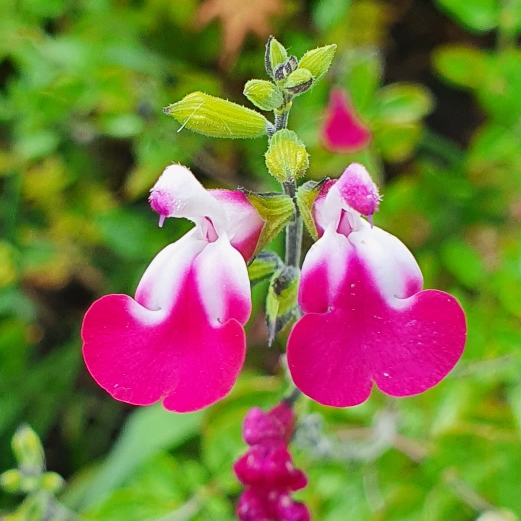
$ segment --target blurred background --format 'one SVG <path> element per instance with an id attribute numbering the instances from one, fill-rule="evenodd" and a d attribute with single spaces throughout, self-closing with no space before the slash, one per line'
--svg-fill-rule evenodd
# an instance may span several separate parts
<path id="1" fill-rule="evenodd" d="M 161 109 L 196 89 L 252 107 L 241 93 L 246 80 L 264 77 L 264 44 L 271 33 L 297 57 L 319 45 L 337 43 L 338 49 L 331 71 L 316 87 L 295 101 L 288 124 L 308 146 L 311 178 L 336 177 L 354 160 L 367 164 L 385 196 L 374 222 L 397 236 L 413 251 L 423 270 L 426 285 L 452 292 L 468 313 L 469 339 L 462 361 L 438 387 L 418 397 L 392 401 L 375 390 L 369 401 L 356 408 L 335 410 L 302 400 L 297 409 L 304 422 L 294 445 L 296 463 L 308 473 L 311 484 L 297 496 L 308 503 L 317 521 L 404 521 L 511 521 L 521 516 L 521 56 L 521 0 L 3 0 L 0 4 L 0 472 L 17 466 L 9 444 L 18 424 L 28 423 L 42 439 L 49 468 L 68 480 L 57 500 L 69 510 L 29 514 L 23 495 L 0 493 L 1 519 L 81 519 L 107 521 L 232 520 L 239 488 L 230 465 L 246 449 L 240 437 L 241 420 L 250 406 L 272 407 L 288 388 L 279 362 L 287 332 L 268 350 L 263 304 L 266 287 L 255 288 L 246 367 L 230 397 L 203 412 L 187 415 L 166 414 L 160 406 L 140 409 L 118 403 L 97 387 L 83 366 L 79 333 L 83 314 L 94 299 L 108 293 L 132 294 L 146 266 L 160 249 L 183 234 L 191 225 L 172 219 L 160 230 L 147 202 L 148 191 L 166 165 L 177 161 L 190 167 L 207 187 L 245 188 L 261 191 L 278 189 L 263 163 L 267 140 L 210 140 L 183 129 Z M 354 118 L 369 131 L 370 138 L 355 150 L 329 151 L 320 137 L 331 88 L 344 88 Z"/>

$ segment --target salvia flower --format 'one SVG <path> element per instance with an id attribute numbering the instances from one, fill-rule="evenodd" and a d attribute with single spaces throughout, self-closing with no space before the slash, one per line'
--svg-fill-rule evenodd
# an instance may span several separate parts
<path id="1" fill-rule="evenodd" d="M 439 290 L 422 290 L 423 278 L 419 267 L 409 250 L 395 237 L 362 219 L 361 214 L 370 214 L 377 209 L 379 201 L 378 193 L 363 165 L 351 164 L 339 180 L 326 182 L 314 203 L 314 218 L 320 237 L 307 254 L 303 264 L 298 297 L 300 307 L 304 315 L 293 328 L 288 343 L 287 354 L 289 369 L 296 385 L 303 393 L 322 404 L 339 407 L 353 406 L 362 403 L 369 397 L 373 383 L 386 394 L 399 397 L 414 395 L 426 391 L 441 381 L 455 365 L 463 351 L 466 334 L 464 311 L 452 296 Z"/>
<path id="2" fill-rule="evenodd" d="M 163 398 L 163 406 L 170 411 L 185 412 L 200 409 L 221 399 L 231 390 L 243 363 L 246 346 L 243 327 L 251 313 L 251 297 L 246 262 L 254 253 L 264 222 L 242 192 L 219 190 L 206 191 L 188 169 L 180 165 L 172 165 L 167 168 L 151 191 L 150 204 L 160 215 L 160 224 L 168 217 L 188 218 L 195 223 L 195 227 L 180 239 L 164 248 L 154 259 L 142 277 L 134 298 L 122 294 L 104 296 L 92 305 L 85 316 L 82 331 L 83 353 L 87 367 L 98 384 L 118 400 L 137 405 L 149 405 Z"/>
<path id="3" fill-rule="evenodd" d="M 349 100 L 348 94 L 343 89 L 335 88 L 330 91 L 329 103 L 326 111 L 324 123 L 321 130 L 321 140 L 325 148 L 332 152 L 341 153 L 352 153 L 360 150 L 366 147 L 369 143 L 371 139 L 371 134 L 368 128 L 361 122 Z"/>
<path id="4" fill-rule="evenodd" d="M 284 401 L 266 413 L 257 407 L 251 409 L 246 416 L 243 425 L 243 438 L 250 448 L 234 465 L 234 470 L 240 482 L 247 487 L 240 497 L 237 506 L 237 514 L 240 521 L 310 521 L 310 514 L 305 504 L 292 500 L 291 493 L 307 486 L 307 478 L 301 470 L 294 467 L 288 446 L 295 424 L 295 413 Z"/>

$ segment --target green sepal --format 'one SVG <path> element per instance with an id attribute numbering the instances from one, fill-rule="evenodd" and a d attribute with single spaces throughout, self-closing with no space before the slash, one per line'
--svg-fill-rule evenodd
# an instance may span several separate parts
<path id="1" fill-rule="evenodd" d="M 253 286 L 271 277 L 274 273 L 276 271 L 283 267 L 284 264 L 278 255 L 271 251 L 265 250 L 260 252 L 250 265 L 248 267 L 248 273 L 250 281 Z"/>
<path id="2" fill-rule="evenodd" d="M 260 194 L 243 190 L 249 201 L 255 208 L 265 223 L 260 236 L 254 255 L 255 256 L 280 233 L 293 214 L 294 210 L 294 203 L 290 196 L 278 193 L 268 193 Z"/>
<path id="3" fill-rule="evenodd" d="M 0 475 L 0 486 L 5 492 L 10 493 L 17 494 L 23 491 L 22 481 L 23 483 L 23 475 L 19 470 L 15 469 L 11 469 L 4 472 Z"/>
<path id="4" fill-rule="evenodd" d="M 298 292 L 299 274 L 299 269 L 291 266 L 285 266 L 274 273 L 270 283 L 266 303 L 267 324 L 269 332 L 268 346 L 271 346 L 277 333 L 281 331 L 289 322 L 292 318 L 297 316 L 298 312 L 297 297 Z"/>
<path id="5" fill-rule="evenodd" d="M 270 36 L 266 45 L 265 58 L 265 65 L 267 73 L 271 78 L 274 78 L 274 70 L 280 65 L 286 61 L 288 56 L 285 48 L 272 36 Z"/>
<path id="6" fill-rule="evenodd" d="M 301 94 L 308 90 L 312 86 L 313 80 L 312 73 L 308 70 L 299 66 L 299 68 L 290 73 L 285 80 L 283 84 L 283 88 L 287 91 L 296 96 Z"/>
<path id="7" fill-rule="evenodd" d="M 283 96 L 280 89 L 270 81 L 253 79 L 248 81 L 245 85 L 243 93 L 254 105 L 262 110 L 271 111 L 279 108 L 283 103 Z"/>
<path id="8" fill-rule="evenodd" d="M 307 69 L 311 74 L 315 82 L 321 79 L 326 74 L 330 67 L 337 48 L 338 47 L 334 44 L 314 49 L 306 52 L 299 62 L 299 69 L 302 68 Z"/>
<path id="9" fill-rule="evenodd" d="M 65 483 L 64 479 L 60 475 L 55 472 L 47 472 L 41 476 L 40 481 L 40 488 L 54 495 L 60 491 L 63 487 Z"/>
<path id="10" fill-rule="evenodd" d="M 319 182 L 313 181 L 308 181 L 299 187 L 296 194 L 296 201 L 304 223 L 309 233 L 314 240 L 318 240 L 318 233 L 313 216 L 312 211 L 315 200 L 323 186 L 330 178 L 326 178 Z"/>
<path id="11" fill-rule="evenodd" d="M 195 92 L 186 96 L 181 100 L 164 108 L 164 113 L 173 117 L 182 125 L 181 129 L 185 127 L 193 131 L 210 137 L 223 138 L 255 138 L 266 134 L 270 125 L 267 119 L 261 114 L 253 110 L 226 100 L 200 92 Z"/>
<path id="12" fill-rule="evenodd" d="M 309 155 L 304 144 L 293 131 L 282 129 L 275 133 L 270 141 L 268 149 L 265 155 L 265 159 L 266 165 L 271 175 L 275 177 L 280 182 L 285 182 L 304 176 L 309 166 Z"/>

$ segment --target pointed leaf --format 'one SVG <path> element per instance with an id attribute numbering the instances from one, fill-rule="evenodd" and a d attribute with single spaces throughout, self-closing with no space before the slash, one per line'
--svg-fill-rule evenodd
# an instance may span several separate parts
<path id="1" fill-rule="evenodd" d="M 200 92 L 195 92 L 186 96 L 178 102 L 170 105 L 164 109 L 164 113 L 173 117 L 182 125 L 181 129 L 185 127 L 193 131 L 210 137 L 223 138 L 255 138 L 266 134 L 269 123 L 264 116 L 255 111 L 229 101 Z"/>

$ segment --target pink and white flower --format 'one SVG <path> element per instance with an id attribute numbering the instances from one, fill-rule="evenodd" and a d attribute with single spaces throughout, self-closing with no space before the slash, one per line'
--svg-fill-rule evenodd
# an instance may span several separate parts
<path id="1" fill-rule="evenodd" d="M 254 253 L 264 222 L 242 192 L 223 190 L 206 191 L 188 169 L 180 165 L 172 165 L 167 168 L 151 191 L 150 204 L 160 215 L 160 226 L 166 217 L 183 217 L 194 221 L 195 227 L 180 239 L 159 252 L 145 272 L 137 288 L 135 298 L 120 294 L 104 296 L 92 305 L 85 316 L 82 329 L 83 353 L 87 367 L 98 384 L 118 400 L 137 405 L 148 405 L 163 399 L 165 409 L 182 412 L 198 410 L 223 398 L 231 389 L 243 364 L 246 346 L 243 327 L 251 312 L 251 295 L 246 263 Z"/>
<path id="2" fill-rule="evenodd" d="M 298 299 L 304 316 L 297 322 L 289 338 L 287 351 L 288 365 L 295 384 L 302 392 L 321 404 L 339 407 L 353 406 L 364 402 L 370 395 L 373 383 L 386 394 L 399 397 L 422 393 L 440 382 L 454 366 L 462 354 L 466 336 L 466 325 L 463 309 L 451 295 L 437 290 L 422 290 L 423 278 L 419 267 L 410 251 L 395 237 L 362 219 L 361 214 L 371 215 L 378 208 L 379 196 L 375 186 L 363 165 L 351 164 L 339 180 L 326 183 L 314 204 L 314 218 L 320 238 L 310 249 L 303 264 Z"/>

